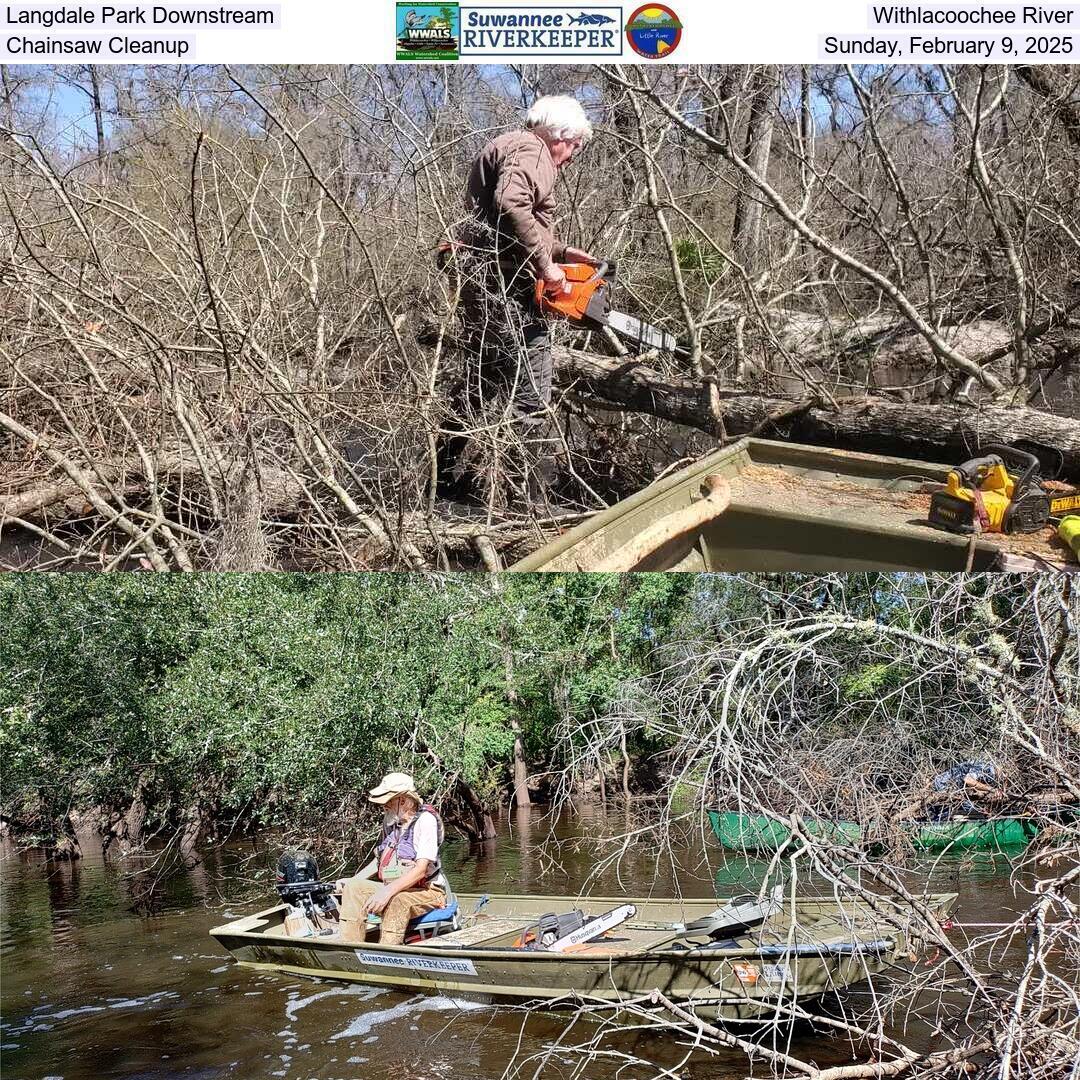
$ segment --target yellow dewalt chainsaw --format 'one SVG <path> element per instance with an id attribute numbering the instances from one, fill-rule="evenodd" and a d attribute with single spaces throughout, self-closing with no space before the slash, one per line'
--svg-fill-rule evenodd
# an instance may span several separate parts
<path id="1" fill-rule="evenodd" d="M 948 474 L 945 489 L 932 494 L 929 515 L 930 523 L 957 533 L 1031 533 L 1046 527 L 1052 519 L 1080 510 L 1080 491 L 1053 497 L 1043 486 L 1039 474 L 1039 461 L 1034 455 L 1012 447 L 994 444 L 986 447 L 987 454 L 958 466 Z M 1010 466 L 1018 470 L 1010 473 Z"/>

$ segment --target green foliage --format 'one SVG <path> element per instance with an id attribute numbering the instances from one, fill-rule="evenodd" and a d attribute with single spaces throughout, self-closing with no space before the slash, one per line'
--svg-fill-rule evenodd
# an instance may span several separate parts
<path id="1" fill-rule="evenodd" d="M 693 697 L 766 643 L 781 663 L 753 660 L 732 715 L 752 731 L 773 724 L 784 758 L 807 755 L 828 772 L 833 746 L 847 764 L 854 746 L 888 747 L 890 770 L 903 777 L 913 761 L 947 764 L 986 736 L 988 707 L 979 694 L 956 693 L 963 671 L 944 659 L 954 644 L 1018 676 L 1045 668 L 1046 633 L 1016 615 L 1030 607 L 1024 581 L 973 576 L 960 583 L 919 575 L 786 575 L 198 575 L 25 575 L 0 578 L 0 793 L 4 813 L 39 834 L 54 829 L 70 809 L 96 807 L 122 815 L 141 790 L 153 826 L 174 825 L 193 807 L 224 822 L 298 827 L 364 811 L 366 791 L 388 769 L 413 771 L 423 792 L 446 790 L 452 776 L 467 781 L 492 810 L 509 795 L 516 738 L 531 772 L 554 771 L 581 757 L 626 752 L 643 768 L 670 769 L 686 710 L 671 708 L 670 693 Z M 692 799 L 706 781 L 707 770 L 692 762 L 675 797 Z M 816 626 L 814 646 L 785 651 L 798 626 Z M 884 623 L 904 633 L 883 643 L 874 630 Z M 947 650 L 923 648 L 922 639 L 941 642 Z M 875 759 L 866 774 L 887 768 Z"/>
<path id="2" fill-rule="evenodd" d="M 849 700 L 860 700 L 879 693 L 900 684 L 902 673 L 899 665 L 891 663 L 879 663 L 868 665 L 844 677 L 842 681 L 842 686 L 845 697 Z"/>
<path id="3" fill-rule="evenodd" d="M 54 824 L 68 809 L 95 806 L 123 813 L 141 782 L 157 822 L 166 823 L 196 803 L 215 815 L 260 824 L 296 823 L 344 806 L 362 806 L 365 790 L 389 768 L 411 768 L 430 791 L 452 774 L 463 777 L 494 805 L 507 785 L 516 727 L 533 763 L 550 759 L 559 720 L 587 719 L 606 708 L 624 680 L 647 671 L 651 658 L 685 608 L 690 579 L 662 575 L 428 579 L 406 575 L 208 575 L 168 578 L 133 575 L 25 576 L 0 582 L 0 608 L 6 629 L 0 647 L 0 744 L 5 812 L 17 819 Z"/>
<path id="4" fill-rule="evenodd" d="M 701 274 L 707 284 L 712 284 L 722 278 L 727 270 L 727 266 L 721 255 L 713 248 L 689 237 L 680 237 L 675 240 L 675 253 L 680 269 L 686 272 Z"/>

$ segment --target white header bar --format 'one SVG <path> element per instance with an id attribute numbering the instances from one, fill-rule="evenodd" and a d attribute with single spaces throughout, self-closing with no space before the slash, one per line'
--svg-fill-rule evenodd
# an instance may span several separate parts
<path id="1" fill-rule="evenodd" d="M 7 63 L 387 63 L 391 62 L 470 63 L 636 63 L 644 65 L 714 63 L 1080 63 L 1080 5 L 1055 0 L 1029 5 L 1011 3 L 948 3 L 868 4 L 863 0 L 760 0 L 752 4 L 725 4 L 710 0 L 681 0 L 660 4 L 600 4 L 408 3 L 385 0 L 163 0 L 114 4 L 25 0 L 1 5 L 0 61 Z"/>

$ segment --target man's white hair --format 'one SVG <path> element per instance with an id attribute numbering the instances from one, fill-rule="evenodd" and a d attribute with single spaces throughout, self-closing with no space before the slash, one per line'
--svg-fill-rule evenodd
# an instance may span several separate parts
<path id="1" fill-rule="evenodd" d="M 581 104 L 574 98 L 567 96 L 544 96 L 535 100 L 526 114 L 526 127 L 551 140 L 571 140 L 579 138 L 586 142 L 592 136 L 593 130 Z"/>

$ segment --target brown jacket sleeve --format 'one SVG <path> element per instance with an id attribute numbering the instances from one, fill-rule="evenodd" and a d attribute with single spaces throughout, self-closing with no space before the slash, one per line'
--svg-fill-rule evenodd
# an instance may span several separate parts
<path id="1" fill-rule="evenodd" d="M 538 210 L 549 213 L 554 211 L 555 167 L 541 143 L 535 148 L 531 146 L 526 149 L 516 147 L 510 150 L 501 164 L 493 200 L 495 212 L 509 222 L 518 243 L 527 254 L 534 269 L 538 275 L 543 273 L 553 262 L 553 246 L 551 234 L 538 219 Z M 563 245 L 553 245 L 557 252 Z"/>

